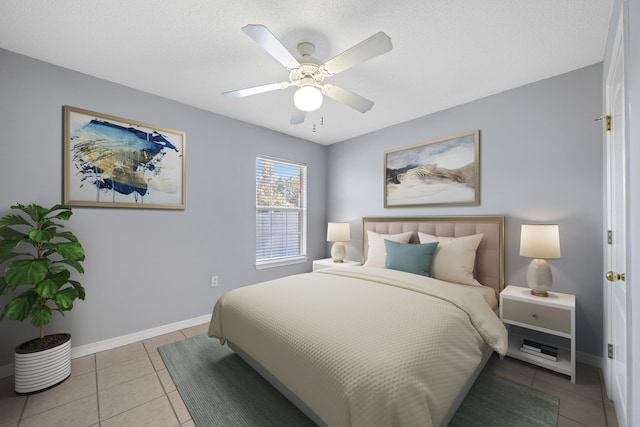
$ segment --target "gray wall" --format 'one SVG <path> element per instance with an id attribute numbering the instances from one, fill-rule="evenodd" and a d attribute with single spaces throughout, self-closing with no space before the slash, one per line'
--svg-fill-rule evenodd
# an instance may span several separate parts
<path id="1" fill-rule="evenodd" d="M 602 63 L 502 93 L 330 146 L 328 164 L 328 219 L 332 221 L 351 221 L 353 240 L 347 244 L 347 258 L 361 260 L 361 216 L 478 215 L 506 215 L 506 284 L 526 286 L 526 270 L 530 260 L 519 256 L 520 224 L 525 223 L 559 223 L 562 259 L 549 261 L 554 277 L 554 290 L 574 294 L 577 299 L 577 350 L 592 356 L 602 357 L 602 223 L 603 177 L 601 123 L 593 120 L 601 115 L 602 101 Z M 480 202 L 479 206 L 447 207 L 383 208 L 384 151 L 391 150 L 476 129 L 481 130 L 480 155 Z"/>
<path id="2" fill-rule="evenodd" d="M 74 346 L 92 343 L 208 314 L 219 296 L 230 289 L 277 277 L 311 270 L 311 263 L 261 270 L 254 269 L 255 154 L 259 153 L 303 162 L 308 165 L 309 223 L 308 254 L 311 260 L 325 256 L 326 218 L 326 147 L 277 133 L 35 60 L 0 49 L 0 127 L 2 131 L 0 165 L 0 215 L 5 215 L 16 202 L 50 205 L 62 202 L 62 108 L 65 104 L 186 132 L 186 211 L 76 208 L 68 226 L 76 234 L 86 249 L 85 275 L 79 277 L 87 292 L 87 298 L 63 317 L 56 313 L 47 333 L 71 332 Z M 13 363 L 13 350 L 16 345 L 37 336 L 37 331 L 28 323 L 5 321 L 0 323 L 0 366 Z M 210 275 L 219 275 L 220 285 L 216 289 L 209 286 Z M 7 301 L 8 297 L 0 297 L 0 308 Z"/>
<path id="3" fill-rule="evenodd" d="M 256 271 L 253 266 L 254 234 L 254 160 L 257 153 L 293 159 L 309 164 L 309 258 L 328 257 L 329 246 L 325 242 L 326 220 L 351 220 L 353 241 L 347 245 L 349 259 L 360 259 L 361 216 L 505 214 L 506 218 L 506 282 L 524 286 L 528 260 L 518 256 L 520 224 L 527 222 L 559 222 L 563 258 L 550 262 L 554 275 L 554 290 L 577 294 L 578 351 L 602 357 L 602 314 L 600 281 L 602 274 L 602 166 L 601 127 L 593 118 L 601 116 L 602 65 L 596 65 L 326 147 L 293 138 L 11 53 L 0 49 L 0 120 L 4 133 L 0 163 L 0 215 L 14 202 L 50 204 L 62 201 L 62 108 L 65 104 L 185 131 L 187 136 L 187 210 L 181 211 L 76 208 L 70 224 L 87 249 L 86 274 L 80 278 L 87 289 L 88 298 L 63 318 L 57 315 L 48 332 L 71 331 L 75 347 L 207 314 L 218 297 L 229 289 L 311 269 L 309 264 Z M 476 129 L 481 129 L 481 202 L 479 206 L 383 209 L 383 155 L 385 151 Z M 0 366 L 12 362 L 14 346 L 35 336 L 31 325 L 5 321 L 0 324 Z M 216 273 L 220 278 L 219 288 L 209 288 L 209 277 Z"/>

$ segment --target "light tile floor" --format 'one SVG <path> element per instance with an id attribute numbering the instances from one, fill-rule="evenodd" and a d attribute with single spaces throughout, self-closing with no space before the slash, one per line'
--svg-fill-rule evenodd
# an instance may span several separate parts
<path id="1" fill-rule="evenodd" d="M 205 324 L 72 360 L 72 376 L 62 384 L 48 391 L 28 396 L 17 396 L 13 390 L 13 377 L 0 379 L 0 427 L 30 427 L 34 426 L 61 427 L 94 427 L 141 426 L 196 427 L 188 412 L 169 375 L 157 350 L 159 346 L 204 333 L 209 325 Z M 617 426 L 612 404 L 605 398 L 601 370 L 586 365 L 578 364 L 577 384 L 571 384 L 569 378 L 513 359 L 493 357 L 485 368 L 512 380 L 556 396 L 560 398 L 559 426 Z"/>
<path id="2" fill-rule="evenodd" d="M 501 360 L 495 353 L 488 363 L 485 369 L 493 372 L 498 375 L 557 397 L 560 401 L 558 423 L 558 427 L 571 426 L 618 427 L 613 404 L 606 396 L 601 369 L 577 362 L 576 384 L 571 384 L 570 377 L 551 371 L 514 359 L 507 357 Z"/>

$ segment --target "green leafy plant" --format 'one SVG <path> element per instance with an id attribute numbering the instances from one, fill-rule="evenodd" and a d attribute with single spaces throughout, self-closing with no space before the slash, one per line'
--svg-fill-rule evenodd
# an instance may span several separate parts
<path id="1" fill-rule="evenodd" d="M 40 339 L 44 338 L 44 326 L 50 323 L 54 309 L 61 313 L 71 310 L 76 299 L 85 300 L 85 290 L 79 282 L 71 279 L 70 267 L 81 273 L 85 273 L 81 263 L 85 258 L 84 250 L 74 234 L 68 231 L 60 231 L 65 226 L 57 221 L 67 221 L 73 213 L 69 206 L 58 204 L 48 209 L 35 204 L 26 205 L 16 204 L 10 208 L 22 211 L 23 214 L 8 214 L 0 219 L 0 265 L 6 262 L 4 274 L 0 279 L 0 295 L 10 295 L 19 288 L 26 288 L 23 292 L 9 300 L 0 315 L 0 321 L 5 318 L 21 321 L 30 318 L 32 324 L 40 329 Z"/>

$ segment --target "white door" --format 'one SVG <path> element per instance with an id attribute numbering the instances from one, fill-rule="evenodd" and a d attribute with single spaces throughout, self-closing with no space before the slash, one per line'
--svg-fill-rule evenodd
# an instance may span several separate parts
<path id="1" fill-rule="evenodd" d="M 626 179 L 626 171 L 625 162 L 627 146 L 626 132 L 625 101 L 624 50 L 622 19 L 620 19 L 612 53 L 611 63 L 605 85 L 605 93 L 607 112 L 611 119 L 611 129 L 606 133 L 607 169 L 606 195 L 607 201 L 607 223 L 611 238 L 610 243 L 606 243 L 606 275 L 604 296 L 605 303 L 604 308 L 606 345 L 611 344 L 612 358 L 607 358 L 604 374 L 608 397 L 613 400 L 619 425 L 627 426 L 627 369 L 629 358 L 627 340 L 627 291 L 624 279 L 626 252 Z"/>

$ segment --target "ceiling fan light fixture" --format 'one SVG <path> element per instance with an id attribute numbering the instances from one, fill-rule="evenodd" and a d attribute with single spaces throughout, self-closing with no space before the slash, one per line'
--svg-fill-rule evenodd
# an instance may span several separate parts
<path id="1" fill-rule="evenodd" d="M 295 105 L 298 109 L 302 111 L 309 112 L 319 109 L 322 104 L 323 96 L 320 90 L 315 87 L 311 86 L 303 86 L 295 92 L 294 97 L 294 101 Z"/>

